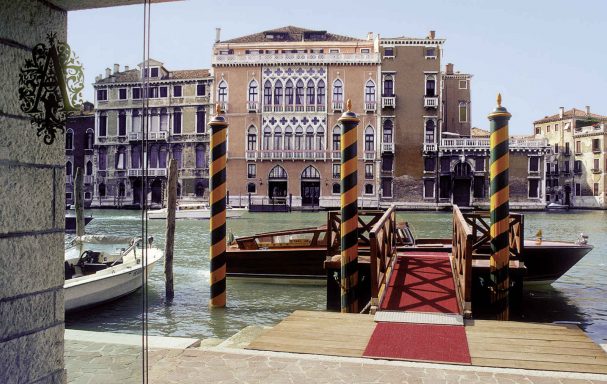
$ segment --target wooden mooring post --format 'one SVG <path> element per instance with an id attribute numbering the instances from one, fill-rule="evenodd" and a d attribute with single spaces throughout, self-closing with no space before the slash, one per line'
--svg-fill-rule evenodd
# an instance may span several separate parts
<path id="1" fill-rule="evenodd" d="M 77 166 L 75 177 L 75 184 L 74 182 L 75 190 L 75 202 L 76 224 L 76 236 L 83 236 L 85 233 L 85 227 L 84 210 L 83 201 L 84 197 L 83 190 L 83 172 L 81 168 Z"/>
<path id="2" fill-rule="evenodd" d="M 177 199 L 177 181 L 178 177 L 177 168 L 177 164 L 175 159 L 171 159 L 169 163 L 167 192 L 168 196 L 167 201 L 167 216 L 165 238 L 165 247 L 164 251 L 165 259 L 164 265 L 165 283 L 165 296 L 168 301 L 172 300 L 174 297 L 174 290 L 173 267 L 175 223 L 175 215 Z"/>
<path id="3" fill-rule="evenodd" d="M 508 122 L 511 116 L 507 109 L 501 106 L 501 94 L 497 95 L 497 107 L 489 114 L 490 126 L 490 225 L 491 245 L 490 269 L 491 281 L 491 301 L 497 316 L 497 320 L 509 320 L 509 260 L 510 256 L 509 243 L 509 229 L 510 225 L 509 210 L 509 135 Z"/>
<path id="4" fill-rule="evenodd" d="M 216 105 L 216 114 L 209 124 L 211 131 L 211 137 L 210 141 L 211 151 L 210 178 L 210 205 L 211 209 L 210 228 L 211 243 L 210 248 L 210 307 L 226 307 L 226 301 L 226 159 L 227 155 L 226 136 L 228 125 L 221 111 L 219 104 Z"/>
<path id="5" fill-rule="evenodd" d="M 358 283 L 358 217 L 357 156 L 357 128 L 360 121 L 355 113 L 351 111 L 351 101 L 347 100 L 347 109 L 338 121 L 341 125 L 341 201 L 341 270 L 341 312 L 352 313 L 358 313 L 358 299 L 357 295 Z"/>

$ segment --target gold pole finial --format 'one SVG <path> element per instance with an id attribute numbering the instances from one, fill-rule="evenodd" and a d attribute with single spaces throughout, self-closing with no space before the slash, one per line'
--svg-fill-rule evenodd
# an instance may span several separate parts
<path id="1" fill-rule="evenodd" d="M 347 112 L 351 112 L 352 102 L 351 104 L 351 99 L 348 99 L 346 104 L 347 108 Z"/>
<path id="2" fill-rule="evenodd" d="M 497 103 L 498 107 L 501 107 L 502 98 L 501 93 L 498 93 L 497 98 Z"/>
<path id="3" fill-rule="evenodd" d="M 216 103 L 215 109 L 216 111 L 216 115 L 220 115 L 221 113 L 221 108 L 219 103 Z"/>

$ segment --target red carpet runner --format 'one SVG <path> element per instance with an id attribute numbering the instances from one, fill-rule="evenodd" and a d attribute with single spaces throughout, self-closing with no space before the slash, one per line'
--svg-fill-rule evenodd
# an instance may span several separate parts
<path id="1" fill-rule="evenodd" d="M 400 255 L 396 261 L 380 310 L 407 312 L 424 312 L 458 314 L 459 310 L 448 253 L 434 252 L 422 253 Z M 376 327 L 366 348 L 363 356 L 395 359 L 467 364 L 471 362 L 465 331 L 463 326 L 390 322 L 379 322 Z"/>

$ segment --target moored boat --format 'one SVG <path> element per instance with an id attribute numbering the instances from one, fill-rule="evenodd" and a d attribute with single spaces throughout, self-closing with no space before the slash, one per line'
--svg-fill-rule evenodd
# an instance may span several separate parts
<path id="1" fill-rule="evenodd" d="M 175 214 L 175 219 L 209 219 L 211 210 L 207 203 L 201 204 L 179 204 L 176 209 Z M 166 208 L 155 210 L 151 210 L 147 213 L 149 219 L 166 219 L 168 214 L 168 209 Z M 226 218 L 233 218 L 240 217 L 246 210 L 246 208 L 237 208 L 227 207 L 226 212 Z"/>
<path id="2" fill-rule="evenodd" d="M 551 203 L 546 206 L 547 211 L 548 210 L 567 210 L 569 209 L 569 205 L 562 204 L 556 203 Z"/>
<path id="3" fill-rule="evenodd" d="M 86 235 L 75 238 L 65 252 L 65 279 L 64 288 L 65 312 L 89 307 L 119 298 L 135 291 L 142 286 L 142 273 L 149 274 L 156 262 L 162 258 L 163 252 L 159 249 L 151 247 L 152 238 L 145 242 L 138 238 L 98 235 Z"/>

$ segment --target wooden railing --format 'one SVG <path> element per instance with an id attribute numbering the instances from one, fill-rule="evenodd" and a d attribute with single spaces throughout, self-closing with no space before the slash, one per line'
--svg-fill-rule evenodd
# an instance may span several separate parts
<path id="1" fill-rule="evenodd" d="M 375 223 L 369 232 L 370 248 L 371 288 L 371 314 L 375 313 L 380 304 L 386 289 L 390 276 L 397 251 L 396 244 L 396 210 L 393 204 Z"/>
<path id="2" fill-rule="evenodd" d="M 452 252 L 452 263 L 454 271 L 454 280 L 461 311 L 464 316 L 469 317 L 471 314 L 472 288 L 472 255 L 474 236 L 473 231 L 467 219 L 462 214 L 457 205 L 453 205 L 453 229 Z"/>
<path id="3" fill-rule="evenodd" d="M 490 219 L 489 212 L 474 212 L 463 214 L 464 219 L 471 227 L 474 240 L 472 251 L 476 253 L 489 254 L 491 249 L 487 250 L 490 245 Z M 524 248 L 524 217 L 522 214 L 510 213 L 509 243 L 510 247 L 511 259 L 520 259 Z"/>
<path id="4" fill-rule="evenodd" d="M 372 228 L 381 218 L 384 213 L 382 210 L 361 210 L 358 214 L 358 243 L 359 247 L 369 248 L 370 242 L 369 234 Z M 340 241 L 341 211 L 329 211 L 327 217 L 327 256 L 332 256 L 340 253 Z"/>

